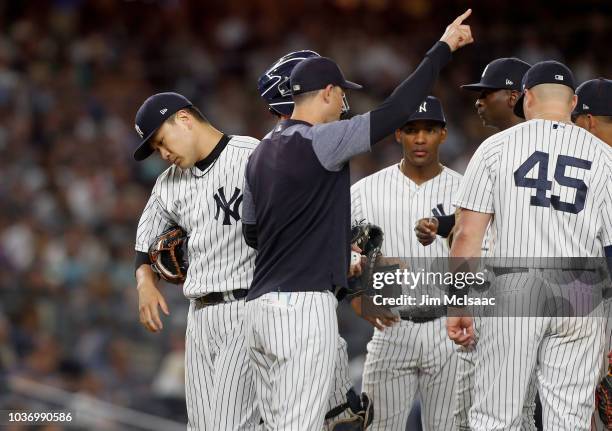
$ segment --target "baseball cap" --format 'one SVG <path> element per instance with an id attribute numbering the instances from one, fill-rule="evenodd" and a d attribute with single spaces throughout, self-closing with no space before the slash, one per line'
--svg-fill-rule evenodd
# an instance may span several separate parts
<path id="1" fill-rule="evenodd" d="M 516 116 L 521 118 L 525 118 L 524 114 L 523 105 L 525 90 L 541 84 L 558 84 L 567 86 L 574 90 L 575 88 L 575 83 L 573 75 L 570 69 L 565 65 L 559 62 L 552 60 L 538 62 L 530 68 L 525 74 L 522 81 L 522 92 L 513 109 Z"/>
<path id="2" fill-rule="evenodd" d="M 141 140 L 133 155 L 134 159 L 138 161 L 143 161 L 155 151 L 150 147 L 148 141 L 164 122 L 169 117 L 181 109 L 194 106 L 186 97 L 173 92 L 157 93 L 145 100 L 136 113 L 135 122 L 135 129 Z"/>
<path id="3" fill-rule="evenodd" d="M 445 117 L 440 100 L 433 96 L 427 96 L 427 98 L 421 103 L 417 109 L 409 118 L 406 124 L 415 121 L 433 121 L 441 123 L 445 126 L 446 122 Z"/>
<path id="4" fill-rule="evenodd" d="M 346 89 L 362 89 L 361 85 L 346 80 L 339 67 L 334 61 L 326 57 L 312 57 L 302 61 L 295 66 L 290 76 L 290 87 L 293 95 L 304 93 L 325 88 L 329 84 Z"/>
<path id="5" fill-rule="evenodd" d="M 481 91 L 487 89 L 506 89 L 520 91 L 522 79 L 524 75 L 530 67 L 529 64 L 517 58 L 499 58 L 489 63 L 484 69 L 481 76 L 480 82 L 472 84 L 462 85 L 461 89 L 472 91 Z"/>
<path id="6" fill-rule="evenodd" d="M 590 114 L 596 116 L 612 116 L 612 80 L 603 78 L 597 78 L 583 83 L 575 90 L 578 97 L 578 102 L 572 114 L 572 117 L 583 114 Z"/>

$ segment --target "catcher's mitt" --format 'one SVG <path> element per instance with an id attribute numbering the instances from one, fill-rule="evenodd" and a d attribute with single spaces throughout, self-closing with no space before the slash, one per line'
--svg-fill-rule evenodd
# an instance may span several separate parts
<path id="1" fill-rule="evenodd" d="M 366 256 L 367 261 L 360 277 L 360 288 L 350 291 L 347 296 L 356 296 L 362 294 L 372 286 L 372 279 L 377 260 L 381 255 L 381 248 L 383 243 L 384 235 L 382 228 L 376 225 L 368 223 L 363 220 L 358 222 L 356 221 L 351 230 L 351 245 L 357 245 L 362 251 L 362 255 Z"/>
<path id="2" fill-rule="evenodd" d="M 160 277 L 169 282 L 175 284 L 179 284 L 184 283 L 188 267 L 187 252 L 187 242 L 188 238 L 185 231 L 179 226 L 173 226 L 162 233 L 154 240 L 150 247 L 148 252 L 152 269 L 161 276 Z"/>
<path id="3" fill-rule="evenodd" d="M 607 430 L 612 430 L 612 351 L 608 356 L 609 362 L 608 373 L 601 381 L 596 390 L 596 404 L 600 419 L 606 427 Z"/>

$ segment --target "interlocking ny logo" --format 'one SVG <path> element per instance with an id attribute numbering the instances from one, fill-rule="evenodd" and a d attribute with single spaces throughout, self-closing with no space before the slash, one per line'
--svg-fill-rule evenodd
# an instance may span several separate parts
<path id="1" fill-rule="evenodd" d="M 230 217 L 234 219 L 237 223 L 240 219 L 240 215 L 238 210 L 244 196 L 240 195 L 241 190 L 236 187 L 232 196 L 228 202 L 225 196 L 224 187 L 220 187 L 214 197 L 217 205 L 215 219 L 218 220 L 218 219 L 221 208 L 224 212 L 223 225 L 231 225 Z"/>
<path id="2" fill-rule="evenodd" d="M 419 106 L 419 111 L 417 112 L 427 112 L 427 103 L 426 101 L 424 102 Z"/>

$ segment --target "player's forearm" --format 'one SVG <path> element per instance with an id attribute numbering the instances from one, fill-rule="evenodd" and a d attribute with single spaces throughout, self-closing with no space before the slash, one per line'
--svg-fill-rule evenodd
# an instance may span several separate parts
<path id="1" fill-rule="evenodd" d="M 428 52 L 423 60 L 412 74 L 398 86 L 390 96 L 378 107 L 370 112 L 370 140 L 372 145 L 386 137 L 404 124 L 431 91 L 440 71 L 451 60 L 451 50 L 445 42 L 438 42 Z"/>
<path id="2" fill-rule="evenodd" d="M 137 282 L 137 287 L 139 288 L 143 286 L 152 284 L 155 285 L 158 279 L 158 275 L 154 272 L 149 264 L 142 264 L 137 268 L 135 273 Z"/>
<path id="3" fill-rule="evenodd" d="M 455 227 L 455 234 L 452 246 L 450 251 L 450 255 L 452 258 L 461 257 L 469 258 L 474 257 L 480 257 L 483 238 L 482 234 L 473 229 L 469 229 L 468 227 L 457 224 Z"/>

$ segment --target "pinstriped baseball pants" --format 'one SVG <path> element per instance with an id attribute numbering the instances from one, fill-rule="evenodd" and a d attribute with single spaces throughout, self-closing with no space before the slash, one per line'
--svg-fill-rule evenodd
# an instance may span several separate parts
<path id="1" fill-rule="evenodd" d="M 248 353 L 254 376 L 257 403 L 265 423 L 265 429 L 289 431 L 318 431 L 322 429 L 329 398 L 332 391 L 334 373 L 338 352 L 338 326 L 336 312 L 337 300 L 331 292 L 279 292 L 269 293 L 248 302 L 246 316 Z"/>
<path id="2" fill-rule="evenodd" d="M 519 430 L 521 426 L 521 414 L 530 376 L 535 371 L 538 390 L 542 404 L 544 429 L 559 431 L 590 431 L 594 391 L 600 375 L 605 343 L 605 323 L 602 317 L 602 306 L 592 285 L 571 284 L 571 272 L 559 273 L 559 278 L 568 277 L 567 284 L 560 280 L 555 283 L 549 281 L 557 276 L 551 270 L 545 280 L 538 269 L 527 273 L 505 275 L 495 278 L 494 289 L 498 304 L 503 304 L 503 315 L 484 317 L 480 320 L 479 338 L 475 352 L 475 370 L 474 403 L 469 413 L 470 426 L 473 431 Z M 577 311 L 578 318 L 552 314 L 548 315 L 539 308 L 553 304 L 572 305 L 576 310 L 593 309 L 588 315 Z"/>
<path id="3" fill-rule="evenodd" d="M 454 344 L 447 338 L 445 322 L 447 318 L 439 318 L 430 322 L 418 323 L 403 321 L 382 331 L 375 330 L 372 340 L 368 343 L 363 375 L 363 390 L 370 395 L 374 404 L 374 420 L 371 431 L 405 431 L 406 423 L 414 398 L 420 396 L 422 407 L 422 420 L 425 431 L 449 431 L 453 429 L 454 386 L 457 361 Z"/>
<path id="4" fill-rule="evenodd" d="M 248 360 L 245 336 L 244 337 L 245 324 L 244 320 L 245 304 L 243 300 L 216 305 L 200 307 L 192 300 L 190 304 L 187 322 L 186 341 L 186 360 L 185 385 L 188 416 L 188 430 L 199 431 L 247 431 L 261 429 L 259 413 L 255 406 L 255 394 L 251 368 Z"/>

